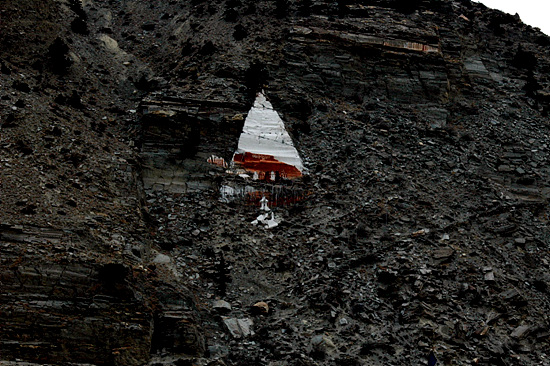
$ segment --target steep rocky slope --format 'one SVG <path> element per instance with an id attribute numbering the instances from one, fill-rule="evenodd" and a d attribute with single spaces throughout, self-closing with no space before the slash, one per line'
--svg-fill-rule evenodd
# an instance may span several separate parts
<path id="1" fill-rule="evenodd" d="M 48 364 L 185 365 L 384 365 L 427 364 L 430 352 L 445 365 L 545 365 L 549 363 L 549 207 L 549 38 L 516 18 L 468 1 L 246 1 L 122 1 L 4 0 L 0 6 L 0 248 L 0 364 L 44 363 Z M 254 184 L 260 190 L 296 195 L 298 203 L 272 208 L 281 223 L 270 231 L 250 223 L 260 214 L 253 200 L 220 200 L 220 187 L 245 185 L 244 181 L 205 161 L 213 154 L 231 161 L 247 113 L 262 88 L 284 120 L 309 173 L 299 181 Z"/>

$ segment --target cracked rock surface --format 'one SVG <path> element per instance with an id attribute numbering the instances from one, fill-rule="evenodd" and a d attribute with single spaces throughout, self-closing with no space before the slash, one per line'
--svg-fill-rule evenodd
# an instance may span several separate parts
<path id="1" fill-rule="evenodd" d="M 3 0 L 0 13 L 0 365 L 72 364 L 78 365 L 427 365 L 431 352 L 442 365 L 549 365 L 550 288 L 549 179 L 550 38 L 514 17 L 466 0 L 388 1 L 214 1 Z M 211 156 L 230 163 L 248 112 L 261 89 L 283 120 L 308 174 L 294 181 L 259 182 L 228 174 L 223 166 L 206 163 Z M 260 213 L 259 198 L 250 191 L 284 198 L 285 205 L 270 206 L 278 225 L 269 229 L 252 223 Z M 241 187 L 242 196 L 221 200 L 221 187 Z"/>

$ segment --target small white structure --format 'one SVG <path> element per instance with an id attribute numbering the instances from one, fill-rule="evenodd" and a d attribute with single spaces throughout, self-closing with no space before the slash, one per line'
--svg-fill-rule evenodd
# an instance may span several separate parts
<path id="1" fill-rule="evenodd" d="M 281 220 L 275 217 L 273 212 L 271 212 L 271 218 L 269 218 L 269 213 L 262 214 L 257 217 L 256 220 L 252 221 L 251 224 L 255 226 L 259 224 L 263 224 L 265 229 L 271 229 L 278 226 L 281 221 Z"/>
<path id="2" fill-rule="evenodd" d="M 269 209 L 268 204 L 269 201 L 264 195 L 260 201 L 261 206 L 260 209 L 262 211 L 270 211 L 270 207 Z"/>
<path id="3" fill-rule="evenodd" d="M 271 212 L 271 218 L 267 220 L 264 221 L 265 224 L 267 229 L 270 229 L 278 226 L 279 224 L 280 223 L 275 220 L 274 214 L 275 213 Z"/>

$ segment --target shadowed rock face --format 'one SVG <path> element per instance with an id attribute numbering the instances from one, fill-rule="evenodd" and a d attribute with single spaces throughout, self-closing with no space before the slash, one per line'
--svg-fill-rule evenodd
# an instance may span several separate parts
<path id="1" fill-rule="evenodd" d="M 469 1 L 218 1 L 65 1 L 4 0 L 0 10 L 0 363 L 131 365 L 259 365 L 375 365 L 427 363 L 431 351 L 441 364 L 543 364 L 548 361 L 549 215 L 549 38 L 517 19 Z M 281 117 L 308 174 L 293 181 L 248 182 L 225 171 L 239 145 L 239 137 L 257 92 L 262 90 Z M 261 197 L 270 197 L 276 227 L 252 226 Z M 240 198 L 221 203 L 219 195 L 231 189 Z M 225 300 L 223 315 L 213 305 L 216 300 Z M 257 303 L 267 304 L 266 311 L 253 310 Z"/>

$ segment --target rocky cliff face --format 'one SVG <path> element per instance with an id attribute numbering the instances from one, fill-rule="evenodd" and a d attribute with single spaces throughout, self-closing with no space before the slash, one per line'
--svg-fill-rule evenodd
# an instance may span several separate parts
<path id="1" fill-rule="evenodd" d="M 0 246 L 0 364 L 205 365 L 348 365 L 427 364 L 431 351 L 440 364 L 541 365 L 548 364 L 550 296 L 548 216 L 549 178 L 549 38 L 513 17 L 467 1 L 189 1 L 4 1 L 0 6 Z M 286 124 L 309 174 L 291 182 L 250 182 L 206 161 L 212 154 L 229 162 L 236 150 L 243 123 L 258 91 L 263 90 Z M 241 191 L 285 196 L 288 204 L 271 208 L 279 225 L 269 230 L 250 224 L 258 217 L 257 196 L 224 197 L 224 187 L 246 187 Z"/>

